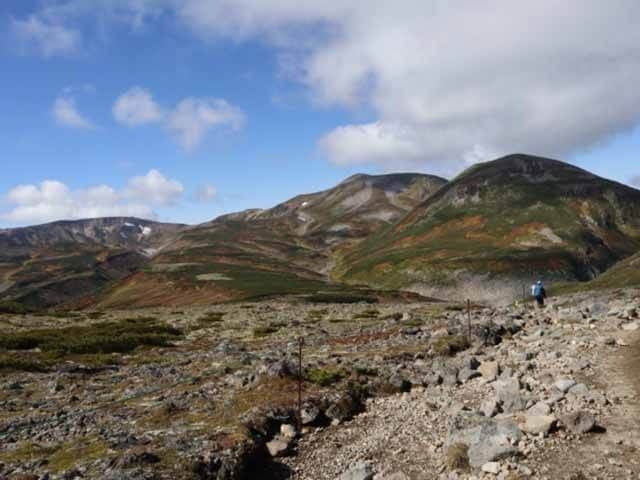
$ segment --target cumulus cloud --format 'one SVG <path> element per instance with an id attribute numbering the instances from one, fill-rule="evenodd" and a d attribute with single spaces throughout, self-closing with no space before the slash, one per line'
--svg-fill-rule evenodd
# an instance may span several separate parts
<path id="1" fill-rule="evenodd" d="M 163 206 L 177 201 L 182 194 L 183 188 L 180 182 L 165 177 L 156 170 L 151 170 L 145 176 L 133 177 L 124 189 L 118 190 L 104 184 L 82 189 L 70 189 L 65 183 L 55 180 L 45 180 L 38 184 L 18 185 L 7 192 L 4 196 L 4 203 L 10 208 L 0 212 L 0 219 L 14 225 L 32 224 L 64 219 L 75 219 L 111 216 L 133 216 L 147 218 L 157 218 L 152 207 Z"/>
<path id="2" fill-rule="evenodd" d="M 373 121 L 343 125 L 328 133 L 320 142 L 333 162 L 342 164 L 374 162 L 390 168 L 419 164 L 438 169 L 457 167 L 495 155 L 519 151 L 562 157 L 608 139 L 611 135 L 628 130 L 640 122 L 640 90 L 632 87 L 640 81 L 640 4 L 635 0 L 622 0 L 611 3 L 592 0 L 517 2 L 506 0 L 458 0 L 443 2 L 436 0 L 372 1 L 222 0 L 217 1 L 187 0 L 173 4 L 179 19 L 203 37 L 225 36 L 240 41 L 254 37 L 270 41 L 292 63 L 287 69 L 298 73 L 298 80 L 308 87 L 317 103 L 359 108 L 374 115 Z"/>
<path id="3" fill-rule="evenodd" d="M 496 155 L 518 151 L 561 157 L 591 147 L 639 124 L 640 113 L 640 75 L 640 3 L 635 0 L 581 0 L 521 2 L 506 0 L 405 0 L 401 2 L 346 0 L 134 0 L 104 0 L 93 2 L 71 0 L 48 4 L 46 13 L 35 18 L 33 31 L 54 25 L 41 19 L 93 15 L 138 26 L 160 15 L 172 16 L 203 39 L 263 40 L 274 47 L 284 71 L 307 87 L 315 103 L 355 109 L 359 121 L 339 126 L 319 140 L 331 160 L 340 164 L 364 163 L 367 150 L 372 162 L 391 168 L 417 164 L 437 170 L 455 168 Z M 190 103 L 167 117 L 167 126 L 185 149 L 194 149 L 217 115 L 204 114 Z M 74 45 L 73 39 L 61 44 Z"/>
<path id="4" fill-rule="evenodd" d="M 173 109 L 164 109 L 156 102 L 149 91 L 141 87 L 133 87 L 116 99 L 112 109 L 114 117 L 118 122 L 131 127 L 152 123 L 162 123 L 166 130 L 170 132 L 180 146 L 187 152 L 191 152 L 199 146 L 209 132 L 217 128 L 227 127 L 233 130 L 238 130 L 244 125 L 245 116 L 242 110 L 223 99 L 213 98 L 198 98 L 190 97 L 182 99 Z"/>
<path id="5" fill-rule="evenodd" d="M 75 101 L 72 97 L 64 96 L 55 99 L 52 110 L 52 113 L 56 123 L 62 126 L 80 129 L 93 129 L 95 125 L 80 113 L 76 106 Z"/>
<path id="6" fill-rule="evenodd" d="M 179 181 L 167 178 L 158 171 L 153 169 L 143 176 L 137 176 L 130 179 L 124 193 L 125 197 L 133 200 L 144 201 L 156 205 L 168 205 L 174 202 L 182 196 L 184 189 L 182 185 Z"/>
<path id="7" fill-rule="evenodd" d="M 222 99 L 212 98 L 186 98 L 179 102 L 175 109 L 171 111 L 167 119 L 166 127 L 173 134 L 180 145 L 187 151 L 192 151 L 201 143 L 206 133 L 216 127 L 227 126 L 234 130 L 238 130 L 244 125 L 245 117 L 241 110 Z"/>
<path id="8" fill-rule="evenodd" d="M 213 185 L 207 184 L 199 186 L 195 193 L 195 199 L 200 202 L 209 202 L 217 198 L 218 193 L 216 188 Z"/>
<path id="9" fill-rule="evenodd" d="M 78 30 L 72 29 L 59 24 L 53 23 L 37 15 L 32 15 L 23 20 L 17 19 L 12 19 L 11 27 L 16 38 L 23 46 L 36 51 L 47 57 L 72 54 L 77 51 L 81 42 L 81 35 Z"/>
<path id="10" fill-rule="evenodd" d="M 113 116 L 118 122 L 131 127 L 146 124 L 160 122 L 163 118 L 162 108 L 155 102 L 150 92 L 144 88 L 138 87 L 133 87 L 117 98 L 112 108 Z"/>

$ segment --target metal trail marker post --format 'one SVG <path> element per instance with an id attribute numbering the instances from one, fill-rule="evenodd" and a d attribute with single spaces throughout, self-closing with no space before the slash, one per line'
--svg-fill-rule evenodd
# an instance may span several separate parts
<path id="1" fill-rule="evenodd" d="M 298 433 L 301 434 L 302 430 L 302 384 L 303 380 L 302 361 L 302 357 L 304 341 L 304 337 L 299 337 L 298 342 L 299 351 L 298 378 L 298 402 L 297 409 Z"/>
<path id="2" fill-rule="evenodd" d="M 467 299 L 467 321 L 468 319 L 467 326 L 467 340 L 469 344 L 471 341 L 471 304 L 470 299 Z"/>

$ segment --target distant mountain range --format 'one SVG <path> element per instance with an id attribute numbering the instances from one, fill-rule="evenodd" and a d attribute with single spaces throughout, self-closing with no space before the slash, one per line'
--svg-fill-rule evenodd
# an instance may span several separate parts
<path id="1" fill-rule="evenodd" d="M 352 176 L 330 190 L 301 195 L 267 210 L 250 210 L 224 216 L 197 226 L 166 224 L 131 218 L 111 218 L 58 222 L 32 227 L 0 230 L 0 297 L 36 307 L 67 306 L 127 307 L 207 303 L 283 293 L 308 293 L 349 283 L 446 295 L 486 296 L 491 288 L 496 295 L 513 296 L 523 283 L 537 277 L 561 281 L 589 281 L 622 260 L 640 251 L 640 191 L 559 161 L 525 155 L 512 155 L 474 166 L 449 182 L 439 177 L 414 173 Z"/>

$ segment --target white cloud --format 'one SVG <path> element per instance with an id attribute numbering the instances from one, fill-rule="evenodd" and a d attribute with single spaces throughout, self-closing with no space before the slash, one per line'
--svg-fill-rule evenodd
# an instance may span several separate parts
<path id="1" fill-rule="evenodd" d="M 112 109 L 114 117 L 118 122 L 131 127 L 146 124 L 160 122 L 163 118 L 163 113 L 161 108 L 154 100 L 150 92 L 144 88 L 138 87 L 133 87 L 116 99 Z"/>
<path id="2" fill-rule="evenodd" d="M 79 129 L 93 129 L 94 127 L 92 123 L 79 112 L 72 97 L 58 97 L 54 102 L 52 112 L 55 120 L 59 125 Z"/>
<path id="3" fill-rule="evenodd" d="M 174 202 L 182 196 L 184 189 L 181 183 L 176 180 L 169 179 L 162 175 L 159 171 L 153 169 L 143 176 L 137 176 L 130 179 L 124 193 L 125 197 L 135 200 L 139 200 L 147 202 L 153 205 L 168 205 Z"/>
<path id="4" fill-rule="evenodd" d="M 65 184 L 56 180 L 46 180 L 36 185 L 18 185 L 7 192 L 3 202 L 10 207 L 5 211 L 0 211 L 0 220 L 16 225 L 32 224 L 64 219 L 75 219 L 111 216 L 131 216 L 147 218 L 157 218 L 152 207 L 168 205 L 182 197 L 183 188 L 180 182 L 164 177 L 159 171 L 151 170 L 144 176 L 130 178 L 126 188 L 119 190 L 104 184 L 82 189 L 72 190 Z"/>
<path id="5" fill-rule="evenodd" d="M 46 57 L 71 54 L 77 51 L 81 42 L 81 35 L 79 31 L 46 20 L 37 15 L 32 15 L 23 20 L 12 19 L 12 29 L 15 36 L 22 45 L 34 49 Z"/>
<path id="6" fill-rule="evenodd" d="M 194 150 L 202 141 L 207 132 L 216 127 L 227 126 L 234 130 L 238 130 L 244 125 L 245 117 L 241 110 L 222 99 L 210 98 L 184 98 L 167 117 L 166 127 L 175 137 L 179 144 L 188 152 Z"/>
<path id="7" fill-rule="evenodd" d="M 323 137 L 320 142 L 335 164 L 357 164 L 373 162 L 383 162 L 388 158 L 395 155 L 420 161 L 422 154 L 422 147 L 415 131 L 390 124 L 377 122 L 367 124 L 342 126 L 335 129 Z"/>
<path id="8" fill-rule="evenodd" d="M 153 123 L 162 123 L 166 130 L 170 132 L 180 146 L 188 152 L 195 150 L 201 143 L 209 132 L 217 128 L 227 127 L 233 130 L 239 130 L 245 124 L 245 116 L 242 110 L 223 99 L 213 98 L 199 98 L 189 97 L 182 99 L 173 109 L 164 109 L 154 100 L 150 91 L 141 87 L 133 87 L 116 99 L 112 109 L 114 117 L 119 123 L 132 127 Z"/>
<path id="9" fill-rule="evenodd" d="M 406 0 L 401 2 L 338 0 L 217 0 L 186 0 L 173 3 L 178 18 L 202 37 L 230 37 L 239 42 L 254 37 L 268 40 L 289 63 L 286 70 L 296 72 L 317 103 L 358 108 L 374 115 L 375 121 L 343 126 L 325 136 L 321 142 L 334 162 L 342 164 L 371 161 L 393 169 L 403 165 L 422 165 L 438 169 L 457 168 L 492 155 L 521 151 L 560 157 L 590 147 L 640 123 L 640 90 L 632 86 L 640 83 L 640 3 L 635 0 L 604 2 L 597 0 L 542 0 L 534 2 L 455 0 Z"/>
<path id="10" fill-rule="evenodd" d="M 207 184 L 200 186 L 195 193 L 195 200 L 202 202 L 209 202 L 217 198 L 218 193 L 216 188 L 213 185 Z"/>
<path id="11" fill-rule="evenodd" d="M 368 118 L 330 132 L 320 141 L 336 164 L 363 163 L 365 156 L 352 145 L 364 143 L 371 151 L 372 161 L 391 169 L 413 164 L 439 169 L 458 168 L 491 155 L 520 151 L 561 157 L 608 140 L 612 135 L 629 130 L 640 122 L 640 89 L 634 88 L 640 81 L 640 3 L 636 0 L 583 0 L 516 2 L 509 0 L 404 0 L 396 3 L 385 0 L 165 0 L 70 0 L 48 3 L 33 21 L 35 31 L 90 15 L 140 28 L 156 17 L 173 15 L 180 23 L 205 39 L 231 38 L 235 41 L 255 40 L 269 42 L 276 50 L 284 71 L 307 87 L 315 103 L 358 109 L 356 118 Z M 171 113 L 167 125 L 186 150 L 196 147 L 211 123 L 193 106 Z M 373 138 L 373 145 L 366 144 L 366 137 Z"/>

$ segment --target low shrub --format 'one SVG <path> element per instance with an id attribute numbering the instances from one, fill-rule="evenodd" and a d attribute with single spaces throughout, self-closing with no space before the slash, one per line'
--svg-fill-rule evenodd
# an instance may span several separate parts
<path id="1" fill-rule="evenodd" d="M 48 369 L 48 365 L 39 359 L 28 358 L 14 355 L 0 354 L 0 371 L 14 371 L 37 372 L 46 372 Z"/>
<path id="2" fill-rule="evenodd" d="M 0 301 L 0 313 L 13 314 L 26 314 L 31 312 L 31 309 L 20 303 L 12 301 Z"/>
<path id="3" fill-rule="evenodd" d="M 449 469 L 453 471 L 469 471 L 470 469 L 468 454 L 468 446 L 462 443 L 459 443 L 448 446 L 446 454 L 446 463 Z"/>
<path id="4" fill-rule="evenodd" d="M 198 323 L 202 324 L 217 323 L 222 322 L 224 316 L 227 312 L 221 312 L 213 311 L 206 313 L 198 319 Z"/>
<path id="5" fill-rule="evenodd" d="M 437 355 L 444 356 L 451 356 L 470 347 L 469 343 L 466 337 L 462 335 L 445 335 L 447 336 L 440 337 L 435 340 L 432 345 L 433 350 Z"/>
<path id="6" fill-rule="evenodd" d="M 268 336 L 279 331 L 279 327 L 273 326 L 265 326 L 263 327 L 257 327 L 253 329 L 253 333 L 254 337 L 263 337 Z"/>
<path id="7" fill-rule="evenodd" d="M 304 377 L 306 381 L 322 386 L 330 386 L 340 381 L 345 375 L 344 371 L 340 369 L 330 368 L 311 368 L 306 371 Z"/>
<path id="8" fill-rule="evenodd" d="M 377 318 L 380 312 L 376 309 L 368 309 L 354 315 L 353 318 L 356 319 L 368 319 Z"/>
<path id="9" fill-rule="evenodd" d="M 318 294 L 313 294 L 307 297 L 307 301 L 313 303 L 338 303 L 342 304 L 357 303 L 377 303 L 377 298 L 369 296 L 357 294 L 327 293 L 316 293 Z"/>
<path id="10" fill-rule="evenodd" d="M 172 341 L 182 337 L 182 331 L 167 325 L 135 319 L 128 319 L 118 322 L 106 322 L 92 325 L 57 328 L 49 328 L 12 332 L 7 332 L 0 337 L 0 350 L 27 350 L 38 348 L 44 352 L 54 352 L 58 354 L 87 354 L 128 353 L 140 346 L 155 346 L 166 347 L 172 345 Z"/>

